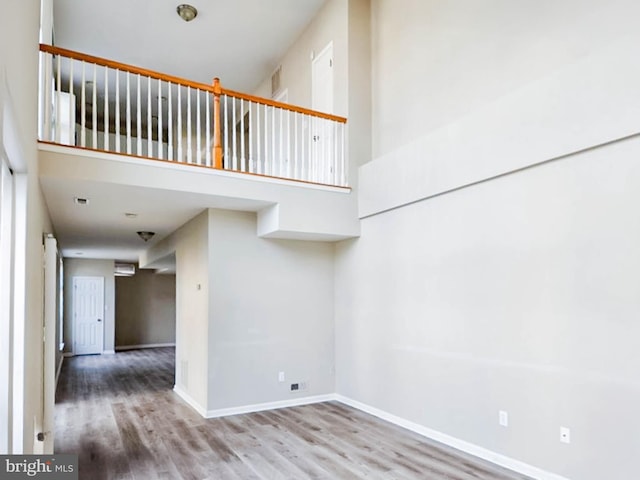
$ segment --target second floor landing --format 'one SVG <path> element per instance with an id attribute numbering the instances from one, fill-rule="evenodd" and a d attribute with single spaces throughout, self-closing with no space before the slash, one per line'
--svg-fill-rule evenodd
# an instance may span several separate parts
<path id="1" fill-rule="evenodd" d="M 258 236 L 268 238 L 325 241 L 336 241 L 358 236 L 360 230 L 355 195 L 349 188 L 328 186 L 170 162 L 145 159 L 73 147 L 39 142 L 40 183 L 65 256 L 82 255 L 86 258 L 114 258 L 136 262 L 142 250 L 167 236 L 204 210 L 212 208 L 256 212 Z M 137 235 L 137 231 L 153 231 L 156 235 L 145 245 Z"/>

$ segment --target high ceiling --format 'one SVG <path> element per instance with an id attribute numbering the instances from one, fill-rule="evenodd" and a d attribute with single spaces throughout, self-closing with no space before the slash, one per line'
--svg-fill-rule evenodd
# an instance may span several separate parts
<path id="1" fill-rule="evenodd" d="M 176 14 L 177 0 L 54 0 L 54 42 L 57 46 L 209 84 L 215 76 L 220 77 L 225 87 L 251 93 L 263 79 L 269 76 L 287 49 L 292 45 L 321 7 L 325 0 L 195 0 L 191 2 L 198 10 L 198 16 L 191 22 L 185 22 Z M 129 261 L 135 260 L 146 245 L 134 234 L 137 229 L 152 229 L 158 234 L 149 244 L 156 243 L 206 207 L 239 208 L 256 211 L 260 206 L 254 204 L 226 206 L 218 200 L 186 193 L 179 194 L 148 189 L 134 189 L 106 182 L 101 183 L 42 178 L 41 183 L 57 236 L 65 256 L 87 258 L 110 258 Z M 70 203 L 74 196 L 86 196 L 92 200 L 88 207 L 84 209 Z M 134 212 L 139 215 L 135 219 L 126 218 L 122 212 Z"/>
<path id="2" fill-rule="evenodd" d="M 215 76 L 220 77 L 224 87 L 249 93 L 277 67 L 277 62 L 309 23 L 325 0 L 194 0 L 190 3 L 198 9 L 198 16 L 188 24 L 177 15 L 176 8 L 180 0 L 54 0 L 54 25 L 55 45 L 62 47 L 209 84 Z"/>

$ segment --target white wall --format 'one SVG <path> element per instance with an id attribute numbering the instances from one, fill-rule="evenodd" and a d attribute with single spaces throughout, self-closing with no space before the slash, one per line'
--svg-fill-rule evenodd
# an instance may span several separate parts
<path id="1" fill-rule="evenodd" d="M 633 478 L 639 442 L 634 433 L 640 426 L 635 406 L 640 400 L 637 311 L 640 307 L 638 281 L 640 226 L 634 219 L 640 184 L 638 127 L 640 64 L 634 48 L 639 39 L 632 19 L 640 13 L 632 2 L 483 2 L 477 6 L 459 2 L 400 0 L 373 1 L 373 161 L 360 169 L 361 239 L 339 243 L 336 255 L 336 385 L 340 394 L 450 436 L 565 477 L 584 480 Z M 559 443 L 559 426 L 571 427 L 571 445 Z M 510 427 L 499 427 L 497 415 L 500 408 L 510 413 Z"/>
<path id="2" fill-rule="evenodd" d="M 333 334 L 333 245 L 328 243 L 260 239 L 255 234 L 256 214 L 211 209 L 209 213 L 211 242 L 210 299 L 208 409 L 213 410 L 270 402 L 294 400 L 300 397 L 328 394 L 334 392 Z M 290 393 L 290 384 L 304 382 L 307 388 L 295 394 Z M 278 382 L 278 374 L 285 371 L 285 383 Z"/>
<path id="3" fill-rule="evenodd" d="M 119 276 L 115 278 L 115 347 L 175 343 L 176 315 L 176 279 L 174 274 L 158 274 L 151 270 L 137 269 L 134 276 Z"/>
<path id="4" fill-rule="evenodd" d="M 104 341 L 103 352 L 114 353 L 115 337 L 115 281 L 114 270 L 115 266 L 113 260 L 106 260 L 67 258 L 64 262 L 64 316 L 65 352 L 73 352 L 73 276 L 90 276 L 103 277 L 105 286 L 104 299 L 105 306 L 104 329 Z"/>
<path id="5" fill-rule="evenodd" d="M 311 67 L 312 63 L 311 55 L 320 53 L 325 46 L 333 41 L 334 63 L 334 109 L 333 114 L 347 116 L 348 43 L 348 2 L 344 0 L 328 0 L 301 35 L 294 43 L 283 57 L 279 63 L 282 67 L 280 77 L 282 90 L 288 90 L 288 103 L 312 109 Z M 267 98 L 271 98 L 271 76 L 267 76 L 255 89 L 255 94 Z"/>
<path id="6" fill-rule="evenodd" d="M 37 52 L 40 6 L 38 0 L 29 0 L 12 4 L 12 15 L 1 15 L 0 20 L 0 80 L 3 84 L 0 105 L 2 113 L 0 147 L 7 151 L 8 159 L 14 170 L 18 195 L 17 204 L 16 227 L 17 233 L 15 257 L 16 288 L 14 331 L 19 337 L 14 345 L 14 392 L 17 396 L 12 412 L 14 441 L 11 450 L 16 453 L 29 453 L 42 448 L 42 444 L 35 441 L 35 434 L 41 430 L 42 414 L 42 317 L 43 307 L 42 234 L 51 231 L 51 225 L 38 182 L 37 149 Z M 11 105 L 11 112 L 7 111 L 7 105 Z"/>
<path id="7" fill-rule="evenodd" d="M 172 244 L 176 259 L 176 363 L 175 386 L 177 391 L 188 398 L 201 413 L 206 411 L 208 386 L 208 361 L 209 357 L 208 346 L 209 316 L 210 260 L 209 219 L 206 211 L 188 222 L 163 242 Z"/>
<path id="8" fill-rule="evenodd" d="M 150 258 L 176 253 L 176 391 L 202 414 L 216 415 L 229 410 L 258 404 L 295 401 L 300 398 L 328 394 L 334 392 L 333 266 L 334 244 L 321 242 L 262 239 L 256 235 L 256 213 L 209 209 L 188 222 L 173 234 L 156 244 L 149 253 Z M 290 383 L 306 383 L 306 388 L 296 393 L 290 393 Z M 278 372 L 285 372 L 285 382 L 278 382 Z"/>

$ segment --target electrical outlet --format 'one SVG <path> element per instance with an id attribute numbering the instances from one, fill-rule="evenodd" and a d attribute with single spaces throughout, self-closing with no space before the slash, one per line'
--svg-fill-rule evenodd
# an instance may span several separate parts
<path id="1" fill-rule="evenodd" d="M 285 381 L 285 372 L 279 372 L 278 377 L 278 381 L 282 383 L 283 382 Z"/>
<path id="2" fill-rule="evenodd" d="M 570 429 L 567 427 L 560 427 L 560 442 L 564 443 L 569 444 L 571 440 L 570 433 Z"/>
<path id="3" fill-rule="evenodd" d="M 504 427 L 508 427 L 509 421 L 508 416 L 508 412 L 500 410 L 499 413 L 499 425 Z"/>
<path id="4" fill-rule="evenodd" d="M 300 389 L 298 383 L 293 383 L 292 385 L 291 383 L 290 389 L 292 392 L 297 391 Z"/>

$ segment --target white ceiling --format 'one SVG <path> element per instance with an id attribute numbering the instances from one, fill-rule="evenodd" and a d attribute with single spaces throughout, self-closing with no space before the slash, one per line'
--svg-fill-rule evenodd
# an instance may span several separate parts
<path id="1" fill-rule="evenodd" d="M 107 259 L 135 262 L 143 251 L 171 233 L 206 208 L 218 208 L 251 211 L 256 211 L 266 206 L 264 202 L 219 197 L 213 194 L 208 195 L 84 180 L 44 177 L 40 181 L 61 248 L 64 257 Z M 137 236 L 136 231 L 153 231 L 157 235 L 147 243 Z M 85 206 L 74 203 L 74 196 L 89 200 Z M 134 218 L 126 217 L 126 213 L 137 214 Z"/>
<path id="2" fill-rule="evenodd" d="M 190 3 L 199 10 L 197 18 L 187 24 L 175 13 L 179 0 L 54 0 L 54 15 L 55 45 L 62 47 L 209 84 L 218 75 L 225 87 L 251 93 L 263 79 L 271 74 L 278 61 L 310 22 L 325 0 L 194 0 Z M 227 208 L 220 201 L 199 195 L 177 194 L 160 190 L 135 188 L 115 184 L 42 178 L 41 182 L 56 234 L 65 257 L 135 260 L 147 245 L 134 234 L 138 230 L 155 230 L 156 236 L 151 244 L 166 236 L 206 207 Z M 75 196 L 87 196 L 90 200 L 89 206 L 81 207 L 70 202 L 70 192 Z M 257 210 L 263 206 L 239 201 L 227 207 Z M 125 212 L 138 213 L 133 219 L 124 216 Z"/>
<path id="3" fill-rule="evenodd" d="M 216 75 L 225 87 L 249 93 L 265 78 L 272 73 L 279 60 L 313 18 L 325 0 L 192 0 L 191 4 L 198 9 L 198 16 L 191 22 L 185 22 L 176 14 L 176 7 L 184 0 L 54 0 L 54 25 L 55 45 L 62 47 L 209 84 Z"/>

